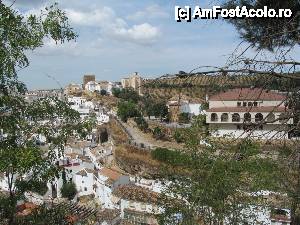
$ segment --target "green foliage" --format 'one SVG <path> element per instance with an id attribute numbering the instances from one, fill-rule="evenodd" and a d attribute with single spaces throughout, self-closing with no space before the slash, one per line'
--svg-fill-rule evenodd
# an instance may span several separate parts
<path id="1" fill-rule="evenodd" d="M 118 97 L 120 95 L 121 91 L 121 89 L 117 88 L 112 88 L 112 92 L 113 96 Z"/>
<path id="2" fill-rule="evenodd" d="M 206 110 L 209 109 L 209 103 L 208 102 L 204 102 L 201 106 L 202 110 Z"/>
<path id="3" fill-rule="evenodd" d="M 67 182 L 63 184 L 60 190 L 61 192 L 62 197 L 71 200 L 74 198 L 77 193 L 77 190 L 75 184 L 72 182 Z"/>
<path id="4" fill-rule="evenodd" d="M 131 88 L 126 88 L 124 89 L 113 89 L 112 92 L 115 97 L 122 99 L 126 101 L 130 101 L 136 103 L 140 100 L 140 97 L 136 91 L 135 91 Z"/>
<path id="5" fill-rule="evenodd" d="M 153 137 L 158 140 L 159 139 L 165 138 L 163 137 L 165 136 L 161 128 L 159 127 L 155 127 L 152 132 L 153 133 Z"/>
<path id="6" fill-rule="evenodd" d="M 173 132 L 173 137 L 177 143 L 181 143 L 185 141 L 185 137 L 183 129 L 176 129 L 174 133 Z"/>
<path id="7" fill-rule="evenodd" d="M 48 190 L 47 183 L 43 181 L 37 180 L 30 180 L 29 182 L 24 180 L 18 180 L 20 181 L 16 181 L 16 186 L 18 187 L 18 191 L 22 193 L 26 192 L 24 191 L 29 191 L 34 192 L 42 196 L 45 195 Z"/>
<path id="8" fill-rule="evenodd" d="M 170 150 L 166 148 L 156 148 L 155 150 L 151 151 L 151 157 L 156 160 L 166 163 L 167 163 L 173 166 L 184 166 L 188 163 L 190 159 L 188 155 L 182 152 L 173 150 Z"/>
<path id="9" fill-rule="evenodd" d="M 158 149 L 151 153 L 153 158 L 166 163 L 171 168 L 181 167 L 184 172 L 171 174 L 169 168 L 166 172 L 172 182 L 165 191 L 162 204 L 165 208 L 164 213 L 159 217 L 161 224 L 198 224 L 200 220 L 205 224 L 222 224 L 226 218 L 230 224 L 241 224 L 247 221 L 245 216 L 240 212 L 248 207 L 254 201 L 245 192 L 253 192 L 261 190 L 278 190 L 277 180 L 279 176 L 278 167 L 269 159 L 264 159 L 259 157 L 259 146 L 255 143 L 247 139 L 240 143 L 233 145 L 227 150 L 221 150 L 212 142 L 208 142 L 214 147 L 206 147 L 200 144 L 200 140 L 208 140 L 206 131 L 203 127 L 204 122 L 200 116 L 197 122 L 190 128 L 185 130 L 186 139 L 185 137 L 186 148 L 184 152 L 176 152 L 165 149 Z M 184 201 L 176 201 L 168 196 L 176 196 Z M 250 211 L 250 217 L 255 217 L 253 216 Z"/>
<path id="10" fill-rule="evenodd" d="M 139 129 L 145 132 L 148 128 L 148 124 L 142 116 L 138 116 L 140 117 L 136 117 L 134 120 L 137 125 Z"/>
<path id="11" fill-rule="evenodd" d="M 140 114 L 135 103 L 130 101 L 120 101 L 118 104 L 117 116 L 118 115 L 120 117 L 123 122 L 127 122 L 128 118 L 131 118 L 139 116 Z"/>
<path id="12" fill-rule="evenodd" d="M 144 110 L 147 116 L 154 116 L 161 119 L 167 117 L 168 113 L 168 107 L 167 107 L 165 102 L 155 102 L 149 98 L 144 100 Z"/>
<path id="13" fill-rule="evenodd" d="M 17 72 L 29 66 L 29 62 L 27 54 L 39 47 L 43 47 L 44 40 L 48 38 L 54 40 L 56 43 L 74 40 L 77 36 L 69 25 L 68 20 L 64 12 L 59 9 L 56 4 L 43 10 L 40 15 L 32 15 L 24 17 L 20 12 L 16 11 L 0 2 L 0 38 L 1 42 L 0 51 L 0 126 L 2 131 L 6 136 L 0 138 L 0 173 L 6 175 L 5 179 L 8 183 L 9 189 L 9 196 L 5 199 L 6 209 L 0 209 L 1 217 L 1 221 L 8 221 L 7 224 L 22 224 L 16 221 L 15 212 L 17 202 L 23 195 L 24 191 L 31 190 L 42 194 L 46 191 L 45 182 L 49 181 L 59 174 L 59 169 L 54 163 L 63 153 L 65 144 L 69 138 L 75 134 L 84 138 L 91 129 L 92 125 L 89 121 L 81 123 L 79 114 L 70 108 L 68 104 L 56 98 L 46 98 L 30 103 L 26 102 L 23 96 L 26 89 L 25 84 L 19 81 Z M 37 134 L 43 135 L 47 141 L 47 148 L 42 149 L 36 142 L 33 137 Z M 28 174 L 25 181 L 18 181 L 13 185 L 15 179 Z M 55 148 L 59 151 L 57 156 Z"/>
<path id="14" fill-rule="evenodd" d="M 249 9 L 253 8 L 256 9 L 263 9 L 265 5 L 270 9 L 274 9 L 278 12 L 279 9 L 291 9 L 293 14 L 291 18 L 250 18 L 246 18 L 238 20 L 234 19 L 226 20 L 235 26 L 239 33 L 242 39 L 248 42 L 259 49 L 263 49 L 272 50 L 272 51 L 278 47 L 291 47 L 299 44 L 299 30 L 300 18 L 298 14 L 300 10 L 300 5 L 299 1 L 295 0 L 276 1 L 262 0 L 231 0 L 227 1 L 224 1 L 224 7 L 229 8 L 234 8 L 237 6 L 245 6 Z M 284 30 L 286 32 L 281 32 Z"/>
<path id="15" fill-rule="evenodd" d="M 190 118 L 188 113 L 180 113 L 178 118 L 178 122 L 181 123 L 182 123 L 186 124 L 190 122 Z"/>

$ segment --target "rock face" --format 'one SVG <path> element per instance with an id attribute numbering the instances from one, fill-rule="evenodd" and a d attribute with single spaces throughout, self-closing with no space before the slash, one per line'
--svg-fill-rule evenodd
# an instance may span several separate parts
<path id="1" fill-rule="evenodd" d="M 115 160 L 117 164 L 120 168 L 128 173 L 133 175 L 137 175 L 145 178 L 152 179 L 160 177 L 161 167 L 162 165 L 157 161 L 152 159 L 150 153 L 145 151 L 145 150 L 138 149 L 132 146 L 127 145 L 125 146 L 121 146 L 115 150 Z"/>

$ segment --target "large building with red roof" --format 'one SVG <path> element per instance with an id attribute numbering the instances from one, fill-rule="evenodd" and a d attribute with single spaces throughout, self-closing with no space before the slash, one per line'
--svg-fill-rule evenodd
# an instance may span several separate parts
<path id="1" fill-rule="evenodd" d="M 263 139 L 277 139 L 288 138 L 289 124 L 293 124 L 293 119 L 288 118 L 289 111 L 286 106 L 287 94 L 274 91 L 265 90 L 260 88 L 237 88 L 222 92 L 209 97 L 209 108 L 206 113 L 206 122 L 209 124 L 213 131 L 214 136 L 226 136 L 236 138 L 253 137 Z"/>

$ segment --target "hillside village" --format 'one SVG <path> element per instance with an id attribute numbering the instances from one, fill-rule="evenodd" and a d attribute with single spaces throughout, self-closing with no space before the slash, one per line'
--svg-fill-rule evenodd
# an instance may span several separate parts
<path id="1" fill-rule="evenodd" d="M 95 75 L 84 75 L 82 84 L 70 84 L 65 89 L 43 90 L 28 91 L 24 97 L 29 101 L 35 101 L 47 97 L 58 98 L 67 102 L 71 108 L 78 112 L 82 121 L 93 119 L 95 123 L 91 133 L 86 136 L 85 140 L 77 139 L 71 139 L 66 143 L 63 154 L 59 158 L 56 164 L 61 170 L 59 177 L 46 184 L 46 191 L 41 194 L 30 192 L 26 193 L 27 198 L 26 202 L 36 205 L 53 201 L 61 205 L 66 197 L 62 192 L 65 183 L 73 183 L 76 191 L 72 197 L 73 211 L 78 208 L 81 214 L 74 213 L 74 221 L 98 221 L 98 224 L 158 224 L 156 216 L 163 212 L 163 208 L 159 203 L 163 191 L 170 181 L 159 178 L 159 168 L 161 164 L 151 156 L 151 152 L 161 148 L 176 149 L 182 149 L 183 145 L 176 135 L 177 131 L 190 127 L 196 117 L 204 119 L 211 132 L 211 138 L 239 139 L 249 136 L 259 140 L 267 140 L 271 137 L 275 140 L 287 140 L 298 136 L 288 132 L 288 125 L 294 123 L 292 119 L 285 119 L 285 114 L 289 112 L 285 104 L 287 92 L 276 90 L 266 90 L 250 87 L 235 87 L 213 93 L 208 92 L 203 96 L 195 98 L 181 94 L 164 99 L 164 104 L 159 110 L 165 110 L 164 114 L 150 113 L 142 114 L 142 122 L 148 124 L 144 128 L 135 117 L 139 115 L 121 118 L 118 93 L 127 90 L 142 97 L 146 94 L 144 85 L 149 87 L 150 79 L 145 80 L 136 73 L 118 82 L 96 81 Z M 262 221 L 268 221 L 272 224 L 285 224 L 289 222 L 289 210 L 281 208 L 281 214 L 277 215 L 267 209 L 257 211 Z M 35 140 L 42 146 L 47 149 L 47 143 L 44 137 L 36 133 Z M 7 182 L 3 174 L 0 185 L 2 191 L 8 191 Z M 267 199 L 280 194 L 266 191 L 259 194 Z M 248 128 L 245 123 L 258 122 L 267 121 L 252 129 Z M 206 141 L 201 141 L 201 145 L 211 145 Z M 282 129 L 282 124 L 287 127 L 286 132 Z M 106 105 L 104 101 L 112 101 Z M 280 203 L 277 207 L 282 207 Z"/>
<path id="2" fill-rule="evenodd" d="M 166 1 L 131 1 L 105 0 L 73 1 L 0 0 L 0 225 L 300 225 L 300 62 L 298 53 L 300 45 L 300 1 L 290 0 Z"/>

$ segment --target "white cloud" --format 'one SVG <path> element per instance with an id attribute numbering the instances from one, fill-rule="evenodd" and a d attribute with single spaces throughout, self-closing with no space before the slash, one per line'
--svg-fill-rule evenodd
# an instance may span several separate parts
<path id="1" fill-rule="evenodd" d="M 126 29 L 115 30 L 115 34 L 119 37 L 129 41 L 132 40 L 138 43 L 144 44 L 148 44 L 152 43 L 157 40 L 157 39 L 160 34 L 158 28 L 154 27 L 147 23 L 143 23 L 145 24 L 135 25 L 132 28 Z"/>
<path id="2" fill-rule="evenodd" d="M 158 38 L 160 36 L 160 32 L 158 28 L 147 23 L 140 24 L 129 26 L 124 19 L 118 17 L 112 9 L 108 7 L 103 7 L 103 8 L 92 10 L 94 11 L 88 12 L 79 11 L 72 9 L 66 9 L 67 15 L 72 23 L 76 25 L 85 26 L 95 27 L 100 29 L 104 35 L 106 35 L 110 38 L 127 41 L 139 44 L 151 44 L 155 42 Z"/>
<path id="3" fill-rule="evenodd" d="M 37 49 L 36 54 L 41 55 L 62 55 L 77 56 L 81 55 L 81 51 L 79 48 L 78 43 L 74 41 L 66 42 L 62 44 L 61 43 L 57 43 L 52 39 L 45 39 L 44 44 L 42 48 Z"/>
<path id="4" fill-rule="evenodd" d="M 147 19 L 158 19 L 165 18 L 169 16 L 169 14 L 160 7 L 160 6 L 156 4 L 146 7 L 144 10 L 140 11 L 139 11 L 131 15 L 127 16 L 128 19 L 138 21 L 138 20 Z"/>

